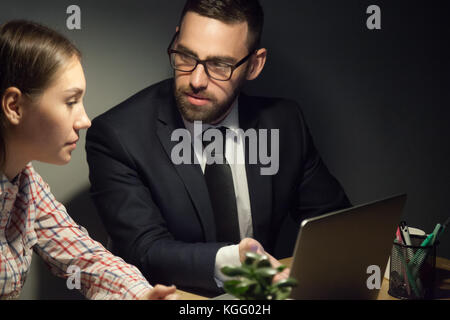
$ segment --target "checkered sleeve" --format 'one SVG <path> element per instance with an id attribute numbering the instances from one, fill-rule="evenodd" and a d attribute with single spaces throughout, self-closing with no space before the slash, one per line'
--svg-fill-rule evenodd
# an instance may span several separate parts
<path id="1" fill-rule="evenodd" d="M 35 222 L 35 230 L 37 237 L 37 243 L 33 249 L 40 255 L 55 275 L 68 279 L 67 284 L 71 281 L 76 284 L 75 277 L 80 276 L 80 290 L 88 299 L 137 299 L 149 289 L 152 288 L 136 267 L 126 263 L 120 258 L 110 253 L 99 243 L 90 238 L 85 229 L 75 223 L 72 218 L 68 215 L 64 206 L 55 200 L 48 186 L 36 172 L 31 168 L 32 173 L 30 186 L 35 190 L 31 191 L 33 199 L 36 217 Z"/>

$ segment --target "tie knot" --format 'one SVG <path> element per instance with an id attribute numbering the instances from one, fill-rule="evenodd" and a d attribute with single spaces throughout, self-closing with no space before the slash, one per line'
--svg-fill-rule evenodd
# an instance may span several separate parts
<path id="1" fill-rule="evenodd" d="M 225 152 L 226 138 L 226 134 L 227 128 L 223 126 L 219 127 L 212 127 L 206 130 L 202 133 L 202 137 L 203 147 L 205 148 L 214 142 L 215 144 L 215 153 L 219 153 L 220 150 L 217 150 L 221 142 L 222 144 L 222 150 L 224 154 Z M 215 140 L 219 140 L 218 142 Z"/>

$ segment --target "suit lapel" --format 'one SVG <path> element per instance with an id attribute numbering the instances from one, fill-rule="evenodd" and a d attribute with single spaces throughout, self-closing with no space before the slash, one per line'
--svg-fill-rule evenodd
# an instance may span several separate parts
<path id="1" fill-rule="evenodd" d="M 253 226 L 254 237 L 258 239 L 265 245 L 265 241 L 269 235 L 265 232 L 270 224 L 270 219 L 272 208 L 272 180 L 271 176 L 265 176 L 261 175 L 261 163 L 249 164 L 249 147 L 245 148 L 247 182 L 248 186 Z M 196 164 L 183 164 L 174 166 L 188 193 L 196 209 L 203 228 L 206 242 L 216 241 L 216 237 L 214 217 L 212 207 L 208 197 L 208 191 L 200 165 Z M 179 128 L 184 128 L 184 124 L 177 108 L 173 95 L 173 85 L 168 92 L 164 93 L 170 97 L 169 104 L 167 99 L 162 99 L 159 104 L 159 120 L 157 126 L 157 135 L 167 155 L 170 160 L 172 149 L 179 143 L 170 139 L 173 131 Z M 258 130 L 259 111 L 258 106 L 254 106 L 251 102 L 250 98 L 242 94 L 239 99 L 239 119 L 240 127 L 245 131 L 251 128 Z M 195 157 L 193 147 L 191 151 L 193 157 Z"/>
<path id="2" fill-rule="evenodd" d="M 206 242 L 213 242 L 216 238 L 215 225 L 213 211 L 208 196 L 208 191 L 200 165 L 196 164 L 183 164 L 174 166 L 186 189 L 196 209 L 203 229 Z M 159 121 L 157 125 L 157 135 L 170 160 L 172 149 L 179 143 L 176 141 L 171 141 L 172 132 L 177 129 L 185 127 L 175 103 L 172 92 L 169 92 L 170 100 L 169 104 L 165 98 L 163 103 L 161 100 L 159 107 Z M 195 157 L 194 151 L 191 145 L 191 155 Z"/>
<path id="3" fill-rule="evenodd" d="M 261 176 L 261 165 L 258 160 L 258 164 L 249 164 L 249 148 L 245 146 L 246 168 L 247 180 L 250 199 L 254 238 L 259 239 L 262 243 L 264 245 L 269 236 L 266 231 L 270 225 L 270 219 L 272 208 L 272 176 Z M 239 101 L 239 119 L 240 127 L 245 131 L 251 128 L 256 129 L 258 135 L 259 123 L 259 110 L 258 106 L 253 105 L 249 97 L 245 95 L 241 94 Z"/>

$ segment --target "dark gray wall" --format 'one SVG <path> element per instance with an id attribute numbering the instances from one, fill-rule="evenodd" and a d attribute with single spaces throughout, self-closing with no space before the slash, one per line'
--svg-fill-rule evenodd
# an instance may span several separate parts
<path id="1" fill-rule="evenodd" d="M 342 182 L 352 201 L 356 204 L 403 192 L 409 195 L 403 218 L 410 224 L 431 232 L 437 222 L 442 222 L 450 215 L 448 201 L 450 193 L 450 137 L 448 91 L 448 72 L 444 84 L 444 70 L 448 70 L 448 55 L 444 55 L 444 32 L 443 11 L 438 2 L 412 1 L 320 1 L 275 2 L 265 1 L 267 19 L 265 42 L 271 52 L 270 61 L 262 78 L 251 86 L 251 91 L 291 97 L 301 102 L 317 146 L 329 167 Z M 374 2 L 382 8 L 382 31 L 370 31 L 365 28 L 365 8 Z M 447 234 L 439 250 L 440 255 L 450 257 L 450 242 Z"/>
<path id="2" fill-rule="evenodd" d="M 246 91 L 252 94 L 287 97 L 297 100 L 302 106 L 316 144 L 329 168 L 343 184 L 352 202 L 358 204 L 403 192 L 409 195 L 403 218 L 411 225 L 431 233 L 436 222 L 442 222 L 450 215 L 448 201 L 450 194 L 450 125 L 448 83 L 448 54 L 444 54 L 444 40 L 443 1 L 349 1 L 317 0 L 313 1 L 261 0 L 266 12 L 266 22 L 263 43 L 269 50 L 268 62 L 261 77 L 247 86 Z M 184 1 L 136 1 L 76 1 L 82 10 L 82 31 L 65 30 L 65 8 L 75 2 L 63 1 L 16 1 L 12 4 L 0 4 L 0 22 L 15 18 L 25 18 L 40 21 L 63 32 L 76 42 L 84 54 L 84 65 L 88 83 L 86 105 L 89 116 L 95 117 L 137 91 L 170 75 L 165 49 L 173 33 Z M 62 170 L 37 164 L 38 169 L 53 188 L 55 195 L 68 205 L 70 214 L 90 231 L 94 238 L 104 242 L 107 237 L 86 194 L 88 183 L 83 146 L 79 147 L 76 159 Z M 80 298 L 77 294 L 66 291 L 62 280 L 55 285 L 41 263 L 37 261 L 37 298 Z M 380 5 L 382 12 L 382 30 L 370 31 L 366 28 L 366 8 L 372 4 Z M 450 258 L 450 238 L 447 234 L 442 240 L 438 255 Z"/>

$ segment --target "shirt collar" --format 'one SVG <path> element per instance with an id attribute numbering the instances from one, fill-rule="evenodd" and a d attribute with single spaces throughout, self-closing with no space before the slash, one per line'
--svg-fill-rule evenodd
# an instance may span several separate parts
<path id="1" fill-rule="evenodd" d="M 0 195 L 1 195 L 5 192 L 13 193 L 16 189 L 17 191 L 20 182 L 20 178 L 22 174 L 22 172 L 21 172 L 11 181 L 8 179 L 6 175 L 2 172 L 0 172 Z"/>

